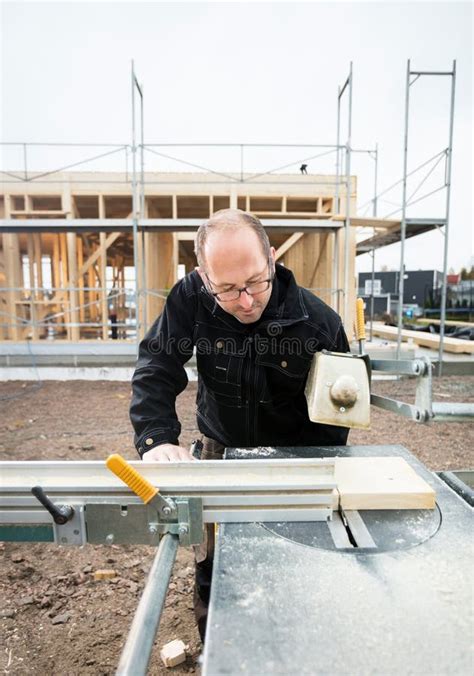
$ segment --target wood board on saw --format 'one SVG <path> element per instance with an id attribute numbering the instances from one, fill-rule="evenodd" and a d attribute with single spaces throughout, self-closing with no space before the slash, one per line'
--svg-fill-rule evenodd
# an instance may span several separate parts
<path id="1" fill-rule="evenodd" d="M 336 457 L 335 473 L 340 505 L 343 509 L 351 510 L 397 509 L 433 509 L 435 505 L 436 493 L 426 481 L 420 477 L 408 463 L 402 457 Z"/>

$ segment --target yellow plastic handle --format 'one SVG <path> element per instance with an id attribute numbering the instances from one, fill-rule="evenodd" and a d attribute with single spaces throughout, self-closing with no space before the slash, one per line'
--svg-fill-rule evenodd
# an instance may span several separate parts
<path id="1" fill-rule="evenodd" d="M 364 302 L 362 298 L 358 298 L 356 302 L 356 320 L 355 318 L 356 338 L 358 340 L 365 340 L 366 336 L 365 328 L 364 313 Z"/>
<path id="2" fill-rule="evenodd" d="M 151 501 L 154 496 L 158 493 L 158 489 L 155 487 L 127 462 L 123 457 L 118 454 L 111 454 L 106 461 L 106 466 L 119 478 L 147 504 Z"/>

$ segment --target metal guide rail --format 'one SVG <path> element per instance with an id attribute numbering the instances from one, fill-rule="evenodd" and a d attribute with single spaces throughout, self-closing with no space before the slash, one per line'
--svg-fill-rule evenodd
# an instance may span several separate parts
<path id="1" fill-rule="evenodd" d="M 334 459 L 204 461 L 159 464 L 129 463 L 118 455 L 111 455 L 105 465 L 101 462 L 0 462 L 0 540 L 55 542 L 60 545 L 107 544 L 146 544 L 158 546 L 157 553 L 133 621 L 116 674 L 139 676 L 146 673 L 178 546 L 197 544 L 203 541 L 204 523 L 240 522 L 319 521 L 331 520 L 336 486 Z"/>
<path id="2" fill-rule="evenodd" d="M 322 459 L 238 461 L 204 461 L 189 463 L 145 464 L 141 462 L 128 463 L 119 456 L 110 456 L 106 467 L 101 461 L 83 462 L 0 462 L 0 539 L 18 541 L 47 541 L 65 545 L 100 544 L 141 544 L 158 545 L 160 537 L 166 533 L 177 534 L 182 545 L 198 544 L 202 541 L 203 523 L 274 521 L 313 521 L 331 518 L 336 484 L 334 474 L 334 459 Z M 128 491 L 123 482 L 133 489 Z"/>

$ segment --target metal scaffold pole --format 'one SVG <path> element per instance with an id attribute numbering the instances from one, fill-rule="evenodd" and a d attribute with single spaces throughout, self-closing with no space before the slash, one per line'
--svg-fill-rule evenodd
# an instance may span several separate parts
<path id="1" fill-rule="evenodd" d="M 140 220 L 142 221 L 147 217 L 145 199 L 145 185 L 144 162 L 144 104 L 143 85 L 139 85 L 136 80 L 136 85 L 140 95 L 140 132 L 141 136 L 140 151 Z M 146 237 L 143 231 L 141 243 L 142 247 L 141 258 L 141 272 L 142 274 L 141 287 L 143 291 L 143 320 L 144 332 L 147 328 L 148 319 L 147 312 L 147 302 L 146 257 Z"/>
<path id="2" fill-rule="evenodd" d="M 351 182 L 351 142 L 352 120 L 352 92 L 353 76 L 352 63 L 351 61 L 349 75 L 347 80 L 349 100 L 348 123 L 348 132 L 346 144 L 346 197 L 345 220 L 344 257 L 344 321 L 347 323 L 349 315 L 349 255 L 350 233 Z M 340 94 L 344 91 L 345 86 Z"/>
<path id="3" fill-rule="evenodd" d="M 440 317 L 439 364 L 438 374 L 441 375 L 442 371 L 443 347 L 445 330 L 447 286 L 447 263 L 449 236 L 449 220 L 451 185 L 452 150 L 453 134 L 455 93 L 456 71 L 456 63 L 454 59 L 452 71 L 412 71 L 410 67 L 410 59 L 407 63 L 404 147 L 404 161 L 402 207 L 400 268 L 399 279 L 398 322 L 397 345 L 397 359 L 401 358 L 400 353 L 402 336 L 404 277 L 404 262 L 406 231 L 406 209 L 412 202 L 407 203 L 407 179 L 408 133 L 409 111 L 409 89 L 421 76 L 447 76 L 452 78 L 451 83 L 449 130 L 449 138 L 448 147 L 440 155 L 444 154 L 446 158 L 445 181 L 442 187 L 446 188 L 446 201 L 444 225 L 443 278 Z"/>
<path id="4" fill-rule="evenodd" d="M 339 194 L 340 190 L 340 101 L 341 89 L 338 85 L 337 110 L 337 125 L 336 148 L 336 179 L 334 205 L 333 209 L 335 214 L 339 215 L 340 211 L 340 198 Z M 339 251 L 340 233 L 338 229 L 334 233 L 334 256 L 333 277 L 333 281 L 332 285 L 335 290 L 335 303 L 334 308 L 339 314 L 341 313 L 340 302 L 340 282 L 339 278 L 340 274 L 340 258 Z"/>
<path id="5" fill-rule="evenodd" d="M 451 185 L 452 153 L 454 113 L 456 77 L 456 60 L 454 60 L 453 65 L 451 85 L 450 113 L 449 134 L 448 146 L 446 156 L 446 178 L 445 180 L 447 192 L 446 197 L 446 208 L 444 236 L 443 275 L 443 279 L 440 320 L 440 333 L 439 354 L 438 358 L 439 362 L 439 375 L 442 375 L 443 354 L 446 314 L 447 282 L 448 249 L 449 239 L 449 223 L 450 207 Z"/>
<path id="6" fill-rule="evenodd" d="M 348 89 L 348 124 L 347 137 L 345 145 L 345 173 L 346 195 L 344 231 L 344 282 L 343 295 L 344 299 L 343 306 L 343 321 L 347 323 L 349 315 L 349 254 L 350 232 L 350 215 L 351 183 L 350 179 L 351 163 L 352 99 L 353 67 L 352 61 L 350 63 L 349 74 L 342 87 L 338 87 L 337 126 L 337 146 L 335 207 L 336 213 L 340 214 L 340 163 L 339 159 L 340 139 L 340 115 L 341 99 L 346 89 Z M 335 265 L 337 277 L 337 288 L 339 288 L 339 264 L 338 237 L 336 234 L 335 250 Z M 339 306 L 337 311 L 341 312 Z"/>
<path id="7" fill-rule="evenodd" d="M 132 88 L 132 204 L 133 242 L 135 277 L 136 319 L 136 333 L 137 347 L 140 341 L 141 326 L 146 327 L 146 297 L 141 298 L 141 291 L 144 292 L 146 287 L 144 234 L 142 243 L 141 256 L 139 257 L 138 221 L 145 217 L 145 188 L 144 165 L 144 113 L 143 90 L 136 77 L 134 67 L 134 61 L 132 60 L 131 68 Z M 140 196 L 138 192 L 138 186 L 136 160 L 137 148 L 136 139 L 135 88 L 140 96 L 140 132 L 141 136 L 140 151 Z"/>
<path id="8" fill-rule="evenodd" d="M 146 676 L 156 634 L 158 628 L 179 543 L 178 536 L 167 533 L 162 537 L 143 592 L 132 623 L 126 643 L 124 647 L 116 673 L 119 676 Z"/>
<path id="9" fill-rule="evenodd" d="M 399 298 L 398 301 L 398 315 L 397 352 L 396 350 L 397 359 L 400 359 L 403 310 L 404 278 L 404 262 L 405 248 L 406 226 L 406 217 L 407 171 L 408 145 L 409 102 L 410 76 L 410 59 L 407 63 L 405 103 L 404 150 L 403 175 L 402 204 L 401 233 L 400 267 L 398 285 Z"/>
<path id="10" fill-rule="evenodd" d="M 374 294 L 375 272 L 375 247 L 372 250 L 372 261 L 371 284 L 370 314 L 370 326 L 369 339 L 371 343 L 373 339 L 373 329 L 374 307 Z M 376 144 L 374 155 L 374 192 L 372 213 L 374 218 L 377 216 L 377 194 L 378 172 L 378 144 Z"/>
<path id="11" fill-rule="evenodd" d="M 139 273 L 138 247 L 137 191 L 136 168 L 136 132 L 135 109 L 135 82 L 134 63 L 132 59 L 131 66 L 131 93 L 132 115 L 132 209 L 133 237 L 133 248 L 135 276 L 135 301 L 136 323 L 136 332 L 137 350 L 140 337 L 139 325 L 140 311 L 140 296 L 139 281 L 138 277 Z"/>

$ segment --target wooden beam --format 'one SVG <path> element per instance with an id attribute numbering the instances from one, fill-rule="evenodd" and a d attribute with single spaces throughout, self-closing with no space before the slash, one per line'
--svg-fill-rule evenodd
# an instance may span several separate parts
<path id="1" fill-rule="evenodd" d="M 119 232 L 117 233 L 112 233 L 106 237 L 104 241 L 94 253 L 83 263 L 78 272 L 78 278 L 80 278 L 87 272 L 90 267 L 96 263 L 101 256 L 103 256 L 102 245 L 106 251 L 119 237 L 123 234 Z"/>
<path id="2" fill-rule="evenodd" d="M 66 233 L 59 233 L 60 245 L 60 250 L 61 272 L 61 285 L 65 290 L 68 285 L 68 274 L 67 247 L 67 242 Z M 70 323 L 70 315 L 67 309 L 64 313 L 64 321 L 67 325 Z M 68 339 L 71 339 L 71 334 L 70 327 L 66 325 L 66 331 Z"/>
<path id="3" fill-rule="evenodd" d="M 276 251 L 275 258 L 277 262 L 296 242 L 298 242 L 305 233 L 301 232 L 294 232 Z"/>
<path id="4" fill-rule="evenodd" d="M 438 334 L 432 334 L 421 331 L 411 330 L 402 330 L 401 335 L 404 341 L 412 340 L 416 344 L 438 350 L 440 338 Z M 443 342 L 445 352 L 474 354 L 474 342 L 445 336 Z M 373 334 L 377 336 L 391 340 L 396 340 L 398 333 L 398 327 L 387 326 L 376 322 L 373 325 Z"/>
<path id="5" fill-rule="evenodd" d="M 62 209 L 65 213 L 67 218 L 73 218 L 72 200 L 71 195 L 71 190 L 70 185 L 66 185 L 68 184 L 62 186 L 61 205 Z"/>
<path id="6" fill-rule="evenodd" d="M 35 264 L 37 266 L 34 234 L 28 233 L 27 236 L 27 249 L 29 276 L 30 298 L 30 319 L 32 323 L 32 336 L 33 340 L 37 340 L 39 337 L 36 314 L 35 299 L 39 298 L 39 295 L 36 289 L 37 287 L 37 278 L 35 274 Z M 29 327 L 21 333 L 26 334 L 29 332 Z"/>
<path id="7" fill-rule="evenodd" d="M 100 268 L 101 290 L 100 294 L 101 298 L 102 331 L 102 336 L 104 340 L 108 340 L 108 304 L 107 300 L 106 277 L 107 255 L 106 236 L 106 232 L 100 232 Z"/>
<path id="8" fill-rule="evenodd" d="M 98 316 L 97 297 L 97 293 L 92 289 L 96 286 L 95 271 L 94 267 L 90 267 L 87 272 L 88 278 L 87 285 L 89 289 L 87 293 L 88 305 L 89 313 L 89 317 L 92 322 L 96 321 Z"/>
<path id="9" fill-rule="evenodd" d="M 178 241 L 173 233 L 162 233 L 150 232 L 145 234 L 145 250 L 146 290 L 158 291 L 169 290 L 176 283 L 178 252 Z M 162 311 L 164 304 L 164 299 L 147 293 L 146 300 L 146 311 L 148 325 L 150 325 Z M 156 261 L 162 262 L 157 266 Z"/>
<path id="10" fill-rule="evenodd" d="M 3 233 L 3 245 L 5 261 L 5 270 L 6 282 L 8 287 L 13 287 L 19 290 L 12 291 L 6 292 L 6 305 L 8 329 L 8 334 L 11 340 L 18 340 L 20 333 L 17 314 L 21 314 L 15 302 L 20 299 L 21 293 L 19 289 L 23 287 L 22 280 L 21 259 L 20 254 L 19 239 L 19 235 L 11 233 Z"/>
<path id="11" fill-rule="evenodd" d="M 77 281 L 79 289 L 79 317 L 80 323 L 85 323 L 85 310 L 84 306 L 85 302 L 84 281 L 83 276 L 78 274 L 78 279 Z M 83 256 L 83 241 L 82 236 L 80 233 L 77 238 L 77 264 L 80 271 L 84 263 Z"/>
<path id="12" fill-rule="evenodd" d="M 27 236 L 27 252 L 28 260 L 29 280 L 29 284 L 31 291 L 32 295 L 35 295 L 34 292 L 36 286 L 35 267 L 35 259 L 34 240 L 34 235 L 28 232 Z"/>
<path id="13" fill-rule="evenodd" d="M 322 296 L 327 294 L 321 294 L 321 290 L 328 288 L 328 285 L 325 274 L 318 274 L 319 271 L 321 273 L 325 263 L 327 263 L 327 246 L 330 233 L 326 233 L 319 233 L 318 237 L 319 249 L 318 255 L 315 258 L 312 270 L 309 275 L 309 282 L 310 288 L 315 288 L 319 290 L 317 295 Z M 324 298 L 324 299 L 326 303 L 326 298 Z"/>
<path id="14" fill-rule="evenodd" d="M 392 228 L 396 228 L 400 226 L 400 220 L 394 220 L 366 217 L 363 218 L 354 216 L 351 215 L 351 226 L 356 227 L 374 227 L 390 229 Z M 337 216 L 332 216 L 330 220 L 340 222 L 345 220 L 345 215 L 335 215 Z"/>
<path id="15" fill-rule="evenodd" d="M 33 233 L 34 242 L 35 262 L 36 267 L 37 287 L 39 288 L 43 288 L 43 281 L 42 258 L 41 233 Z M 39 295 L 42 296 L 44 292 L 39 292 Z"/>
<path id="16" fill-rule="evenodd" d="M 52 258 L 53 268 L 52 280 L 55 291 L 61 286 L 60 261 L 60 250 L 59 235 L 53 234 L 53 254 Z"/>
<path id="17" fill-rule="evenodd" d="M 77 253 L 77 239 L 75 231 L 66 234 L 67 240 L 68 263 L 69 275 L 69 290 L 70 312 L 70 320 L 73 325 L 71 327 L 71 339 L 77 341 L 80 337 L 80 333 L 78 325 L 79 321 L 79 312 L 78 308 L 79 300 L 77 288 L 78 284 Z"/>

